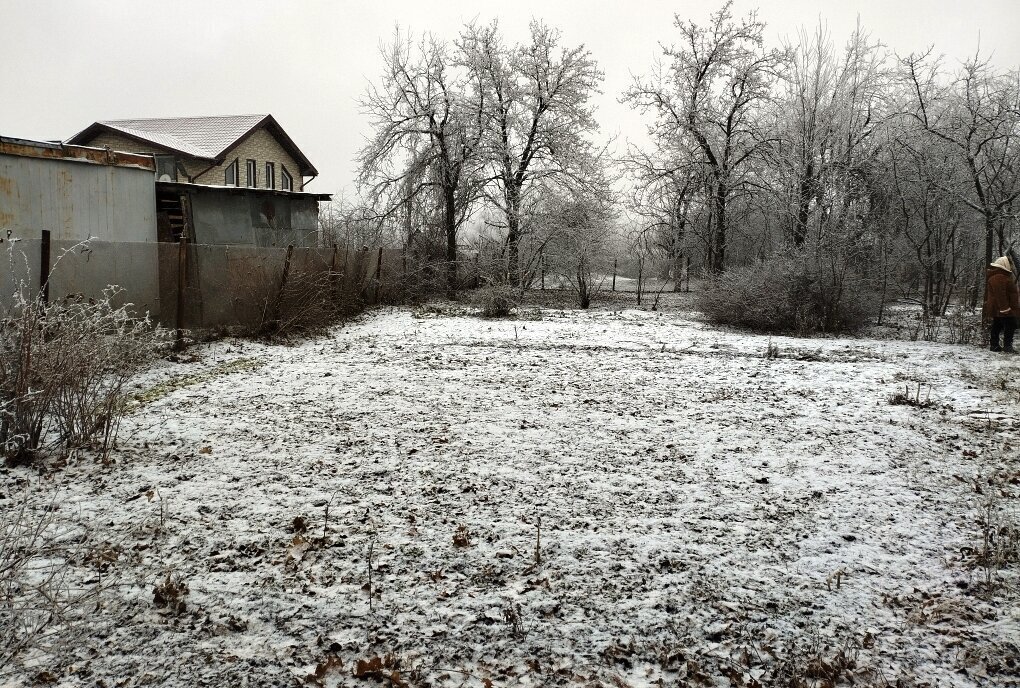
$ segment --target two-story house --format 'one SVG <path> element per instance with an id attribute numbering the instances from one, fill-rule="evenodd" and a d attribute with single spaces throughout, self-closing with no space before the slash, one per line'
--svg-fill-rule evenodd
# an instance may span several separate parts
<path id="1" fill-rule="evenodd" d="M 271 114 L 222 116 L 137 119 L 98 121 L 67 140 L 69 144 L 151 155 L 154 159 L 158 241 L 179 241 L 183 236 L 192 243 L 271 246 L 299 245 L 314 246 L 318 240 L 318 202 L 330 200 L 330 195 L 304 192 L 305 186 L 319 173 Z"/>
<path id="2" fill-rule="evenodd" d="M 184 182 L 208 185 L 238 186 L 286 191 L 303 191 L 307 178 L 313 178 L 319 173 L 274 118 L 269 114 L 138 119 L 98 121 L 67 140 L 69 144 L 113 149 L 120 151 L 155 155 L 158 181 Z"/>

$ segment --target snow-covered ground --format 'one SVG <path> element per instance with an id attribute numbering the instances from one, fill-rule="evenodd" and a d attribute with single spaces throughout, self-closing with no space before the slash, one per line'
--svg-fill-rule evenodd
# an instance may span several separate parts
<path id="1" fill-rule="evenodd" d="M 454 304 L 373 311 L 328 336 L 288 347 L 228 340 L 195 348 L 199 361 L 161 364 L 137 379 L 138 404 L 123 424 L 114 467 L 78 460 L 44 478 L 23 469 L 0 472 L 1 509 L 30 484 L 61 490 L 60 512 L 88 524 L 110 544 L 108 575 L 116 578 L 81 640 L 58 657 L 32 656 L 37 665 L 10 685 L 46 669 L 60 686 L 242 686 L 309 685 L 508 686 L 758 686 L 837 685 L 1016 686 L 1020 669 L 1020 615 L 1016 553 L 1020 431 L 1017 361 L 970 347 L 882 340 L 768 338 L 712 328 L 682 312 L 541 310 L 508 320 L 480 320 Z M 154 588 L 168 577 L 187 586 L 184 609 L 154 605 Z M 981 520 L 991 514 L 1002 568 L 977 566 L 984 543 Z M 93 556 L 80 565 L 85 578 L 97 567 Z M 898 393 L 926 403 L 891 404 Z"/>

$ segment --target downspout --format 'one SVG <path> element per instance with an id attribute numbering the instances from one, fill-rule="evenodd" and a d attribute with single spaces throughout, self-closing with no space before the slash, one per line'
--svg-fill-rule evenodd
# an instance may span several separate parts
<path id="1" fill-rule="evenodd" d="M 304 177 L 302 177 L 301 191 L 304 192 L 305 188 L 306 185 L 314 180 L 318 175 L 319 174 L 315 174 L 310 177 L 307 181 L 304 181 Z"/>

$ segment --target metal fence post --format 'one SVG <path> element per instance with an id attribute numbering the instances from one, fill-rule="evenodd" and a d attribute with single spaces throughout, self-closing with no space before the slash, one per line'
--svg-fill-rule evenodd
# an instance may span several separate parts
<path id="1" fill-rule="evenodd" d="M 187 283 L 187 233 L 183 231 L 179 241 L 178 262 L 177 301 L 177 306 L 175 322 L 176 328 L 175 349 L 179 351 L 184 349 L 184 314 L 186 301 L 185 294 Z"/>
<path id="2" fill-rule="evenodd" d="M 287 282 L 294 250 L 293 244 L 288 244 L 283 270 L 273 313 L 273 320 L 278 323 L 280 319 L 283 297 Z"/>
<path id="3" fill-rule="evenodd" d="M 40 252 L 41 256 L 40 265 L 40 289 L 43 305 L 49 304 L 49 286 L 51 266 L 51 234 L 50 230 L 42 230 L 41 235 L 41 243 Z"/>
<path id="4" fill-rule="evenodd" d="M 637 305 L 641 304 L 642 289 L 643 271 L 643 257 L 639 257 L 638 265 L 639 269 L 638 271 L 637 290 Z"/>

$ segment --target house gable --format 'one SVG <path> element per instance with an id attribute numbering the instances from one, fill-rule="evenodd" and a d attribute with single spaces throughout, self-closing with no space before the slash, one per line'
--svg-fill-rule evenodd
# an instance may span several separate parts
<path id="1" fill-rule="evenodd" d="M 197 172 L 192 181 L 199 184 L 224 185 L 227 168 L 237 160 L 238 186 L 249 186 L 246 173 L 246 161 L 255 160 L 256 183 L 252 185 L 258 188 L 266 188 L 266 162 L 274 163 L 275 175 L 274 189 L 281 189 L 282 170 L 286 169 L 293 178 L 295 191 L 300 191 L 303 187 L 299 164 L 281 144 L 279 140 L 265 128 L 260 127 L 225 152 L 222 161 Z"/>

